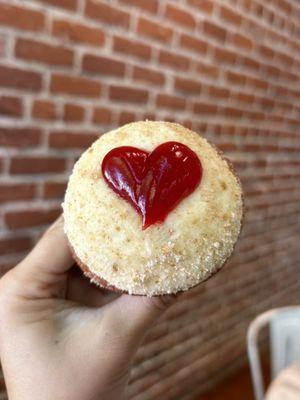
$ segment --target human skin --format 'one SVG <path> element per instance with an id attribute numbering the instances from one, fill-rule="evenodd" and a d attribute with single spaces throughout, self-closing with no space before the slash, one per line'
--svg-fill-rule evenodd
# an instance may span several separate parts
<path id="1" fill-rule="evenodd" d="M 164 312 L 175 300 L 175 296 L 152 297 L 121 295 L 103 290 L 91 285 L 74 264 L 63 229 L 63 222 L 61 217 L 46 232 L 28 256 L 0 280 L 0 356 L 9 398 L 13 400 L 115 400 L 126 399 L 126 392 L 132 361 L 138 347 L 145 334 Z"/>

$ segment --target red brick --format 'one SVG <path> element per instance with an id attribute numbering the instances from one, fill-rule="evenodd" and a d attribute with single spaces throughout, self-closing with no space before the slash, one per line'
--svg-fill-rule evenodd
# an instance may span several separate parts
<path id="1" fill-rule="evenodd" d="M 53 20 L 52 31 L 53 35 L 60 37 L 63 39 L 67 39 L 74 42 L 84 43 L 97 46 L 103 46 L 105 41 L 104 33 L 101 29 L 87 26 L 82 24 L 66 20 Z"/>
<path id="2" fill-rule="evenodd" d="M 247 80 L 247 84 L 261 90 L 267 90 L 268 86 L 268 82 L 265 81 L 260 79 L 252 78 L 248 77 Z"/>
<path id="3" fill-rule="evenodd" d="M 51 101 L 45 100 L 35 100 L 33 104 L 31 113 L 33 117 L 37 119 L 48 120 L 54 120 L 58 118 L 58 115 L 55 103 Z"/>
<path id="4" fill-rule="evenodd" d="M 30 237 L 24 236 L 20 237 L 10 238 L 6 238 L 0 239 L 0 255 L 5 255 L 14 253 L 23 252 L 28 250 L 31 248 L 32 244 Z"/>
<path id="5" fill-rule="evenodd" d="M 219 70 L 217 66 L 201 63 L 203 62 L 197 62 L 196 65 L 197 70 L 201 75 L 205 75 L 211 78 L 218 78 L 219 74 Z"/>
<path id="6" fill-rule="evenodd" d="M 209 86 L 208 90 L 209 96 L 217 98 L 225 98 L 225 99 L 229 98 L 230 92 L 227 88 L 225 88 L 214 86 Z"/>
<path id="7" fill-rule="evenodd" d="M 168 18 L 175 23 L 186 27 L 193 30 L 196 26 L 196 21 L 193 15 L 189 12 L 172 4 L 168 3 L 166 9 L 165 14 L 167 18 Z"/>
<path id="8" fill-rule="evenodd" d="M 155 114 L 151 112 L 147 112 L 143 114 L 142 119 L 144 120 L 155 121 L 157 118 Z"/>
<path id="9" fill-rule="evenodd" d="M 248 68 L 252 70 L 258 71 L 260 67 L 260 63 L 255 60 L 249 57 L 247 57 L 239 55 L 238 62 L 241 66 Z"/>
<path id="10" fill-rule="evenodd" d="M 281 124 L 279 123 L 284 123 L 286 119 L 284 116 L 280 116 L 274 115 L 273 117 L 272 115 L 272 120 L 273 124 L 277 123 Z"/>
<path id="11" fill-rule="evenodd" d="M 0 96 L 0 116 L 17 117 L 18 117 L 22 116 L 23 108 L 23 106 L 22 99 L 16 97 L 8 96 Z"/>
<path id="12" fill-rule="evenodd" d="M 114 36 L 113 39 L 113 47 L 114 51 L 122 53 L 127 55 L 131 55 L 136 57 L 140 59 L 149 60 L 151 56 L 151 47 L 138 41 L 125 38 L 118 36 Z"/>
<path id="13" fill-rule="evenodd" d="M 51 78 L 51 84 L 50 89 L 52 93 L 63 93 L 75 96 L 80 96 L 92 98 L 100 96 L 101 90 L 101 84 L 94 80 L 85 78 L 59 74 L 53 74 Z"/>
<path id="14" fill-rule="evenodd" d="M 246 50 L 251 50 L 253 44 L 251 40 L 245 36 L 238 33 L 234 33 L 236 34 L 232 34 L 232 43 L 236 46 Z"/>
<path id="15" fill-rule="evenodd" d="M 258 152 L 265 151 L 276 152 L 278 151 L 278 147 L 274 145 L 266 146 L 262 146 L 258 144 L 243 144 L 242 149 L 242 150 L 250 152 Z"/>
<path id="16" fill-rule="evenodd" d="M 195 113 L 203 114 L 215 114 L 217 111 L 217 107 L 215 104 L 211 104 L 199 102 L 197 102 L 195 103 L 193 108 Z"/>
<path id="17" fill-rule="evenodd" d="M 10 167 L 10 174 L 34 174 L 53 173 L 64 172 L 66 167 L 66 163 L 65 159 L 53 156 L 54 157 L 48 156 L 16 156 L 11 158 Z"/>
<path id="18" fill-rule="evenodd" d="M 279 96 L 277 95 L 281 96 L 285 97 L 288 96 L 288 91 L 287 89 L 283 87 L 277 86 L 274 87 L 274 84 L 272 87 L 272 93 L 277 96 Z"/>
<path id="19" fill-rule="evenodd" d="M 51 223 L 61 214 L 61 208 L 56 208 L 48 210 L 41 209 L 37 209 L 31 210 L 27 210 L 6 212 L 4 216 L 4 220 L 6 225 L 9 229 L 14 229 L 30 227 L 35 226 L 45 225 Z"/>
<path id="20" fill-rule="evenodd" d="M 198 38 L 186 34 L 182 34 L 180 37 L 180 46 L 201 54 L 205 54 L 207 50 L 207 43 L 204 41 Z"/>
<path id="21" fill-rule="evenodd" d="M 153 13 L 157 13 L 158 9 L 158 0 L 119 0 L 122 2 L 120 3 L 128 4 L 128 5 L 136 7 L 144 11 L 147 11 Z"/>
<path id="22" fill-rule="evenodd" d="M 156 105 L 157 107 L 166 108 L 174 110 L 184 110 L 185 108 L 186 103 L 184 99 L 179 97 L 163 94 L 158 94 L 156 100 Z"/>
<path id="23" fill-rule="evenodd" d="M 209 14 L 211 14 L 213 10 L 213 0 L 188 0 L 188 3 L 193 6 L 197 8 L 202 12 Z"/>
<path id="24" fill-rule="evenodd" d="M 234 84 L 243 85 L 246 83 L 246 77 L 244 75 L 240 74 L 230 71 L 228 71 L 226 75 L 229 82 Z"/>
<path id="25" fill-rule="evenodd" d="M 0 86 L 4 87 L 36 91 L 40 90 L 42 85 L 42 78 L 40 73 L 34 72 L 17 68 L 10 67 L 6 66 L 0 66 Z"/>
<path id="26" fill-rule="evenodd" d="M 222 152 L 226 152 L 235 151 L 237 150 L 237 146 L 233 143 L 220 143 L 219 142 L 218 147 Z"/>
<path id="27" fill-rule="evenodd" d="M 24 148 L 31 147 L 35 147 L 39 145 L 41 140 L 41 131 L 37 128 L 31 127 L 23 128 L 0 127 L 0 145 L 6 147 L 15 147 L 19 148 L 24 147 Z"/>
<path id="28" fill-rule="evenodd" d="M 86 148 L 90 146 L 99 136 L 98 134 L 87 132 L 75 132 L 77 133 L 62 131 L 56 131 L 50 133 L 49 142 L 49 146 L 52 148 L 70 149 L 81 148 Z"/>
<path id="29" fill-rule="evenodd" d="M 219 109 L 219 113 L 225 116 L 226 117 L 238 117 L 236 118 L 242 117 L 243 113 L 243 111 L 239 109 L 237 109 L 233 107 L 224 107 L 221 109 Z"/>
<path id="30" fill-rule="evenodd" d="M 248 118 L 252 120 L 250 121 L 261 121 L 265 119 L 265 116 L 263 112 L 257 112 L 259 111 L 254 112 L 250 111 L 244 111 L 243 114 L 244 118 Z M 264 150 L 269 151 L 268 147 L 266 145 Z"/>
<path id="31" fill-rule="evenodd" d="M 161 50 L 159 53 L 159 63 L 165 65 L 167 65 L 175 69 L 184 70 L 188 70 L 190 66 L 190 62 L 188 58 L 184 56 L 178 55 L 179 54 L 168 52 L 170 51 Z"/>
<path id="32" fill-rule="evenodd" d="M 42 2 L 42 3 L 46 3 L 52 5 L 69 10 L 76 10 L 77 8 L 77 0 L 38 0 Z"/>
<path id="33" fill-rule="evenodd" d="M 251 94 L 239 92 L 240 93 L 235 94 L 234 98 L 239 102 L 241 102 L 239 101 L 251 104 L 254 102 L 255 98 L 255 96 Z"/>
<path id="34" fill-rule="evenodd" d="M 119 125 L 123 125 L 128 123 L 136 121 L 136 118 L 135 113 L 128 111 L 121 111 L 118 117 L 118 123 Z"/>
<path id="35" fill-rule="evenodd" d="M 100 124 L 110 124 L 112 121 L 112 112 L 110 109 L 103 107 L 95 107 L 93 111 L 93 122 Z"/>
<path id="36" fill-rule="evenodd" d="M 44 29 L 45 23 L 45 19 L 43 13 L 32 9 L 23 7 L 6 4 L 1 3 L 0 6 L 0 24 L 24 30 L 35 31 L 40 31 Z"/>
<path id="37" fill-rule="evenodd" d="M 207 21 L 203 21 L 202 25 L 203 29 L 203 32 L 207 34 L 209 36 L 219 41 L 224 42 L 226 38 L 226 30 L 217 25 L 214 24 L 214 23 Z"/>
<path id="38" fill-rule="evenodd" d="M 98 20 L 109 25 L 114 25 L 119 26 L 124 28 L 128 28 L 130 23 L 130 14 L 126 12 L 120 10 L 104 2 L 97 1 L 93 0 L 87 0 L 86 2 L 85 15 L 93 19 Z"/>
<path id="39" fill-rule="evenodd" d="M 237 60 L 237 54 L 229 50 L 227 50 L 219 48 L 215 48 L 214 53 L 214 57 L 217 62 L 227 64 L 235 64 L 236 60 Z"/>
<path id="40" fill-rule="evenodd" d="M 173 110 L 169 110 L 171 111 L 171 114 L 167 115 L 168 114 L 164 114 L 164 121 L 171 122 L 175 123 L 178 122 L 178 118 L 177 120 L 176 115 L 174 115 L 174 111 Z"/>
<path id="41" fill-rule="evenodd" d="M 148 91 L 146 90 L 138 89 L 127 86 L 116 85 L 112 85 L 109 89 L 109 95 L 110 99 L 120 101 L 136 103 L 146 103 L 148 99 Z"/>
<path id="42" fill-rule="evenodd" d="M 241 15 L 237 12 L 230 9 L 226 7 L 220 6 L 220 16 L 224 21 L 234 25 L 238 27 L 241 25 L 242 19 Z"/>
<path id="43" fill-rule="evenodd" d="M 85 115 L 85 111 L 84 107 L 79 105 L 67 103 L 67 104 L 64 105 L 64 115 L 63 117 L 64 121 L 73 122 L 79 122 L 83 121 Z"/>
<path id="44" fill-rule="evenodd" d="M 27 60 L 35 61 L 51 65 L 64 66 L 72 66 L 73 62 L 74 55 L 72 51 L 63 47 L 47 44 L 39 41 L 26 39 L 18 38 L 16 42 L 15 51 L 15 57 L 20 58 Z"/>
<path id="45" fill-rule="evenodd" d="M 276 1 L 276 6 L 277 6 L 282 9 L 282 11 L 288 15 L 292 14 L 293 8 L 290 3 L 286 2 L 288 1 L 281 0 L 280 1 Z"/>
<path id="46" fill-rule="evenodd" d="M 193 122 L 190 120 L 183 120 L 182 123 L 183 126 L 191 130 L 193 129 Z"/>
<path id="47" fill-rule="evenodd" d="M 264 11 L 265 17 L 272 26 L 274 22 L 275 13 L 271 11 L 266 9 Z"/>
<path id="48" fill-rule="evenodd" d="M 181 92 L 185 93 L 196 94 L 200 94 L 201 90 L 201 84 L 195 80 L 176 77 L 175 80 L 174 85 L 175 89 Z"/>
<path id="49" fill-rule="evenodd" d="M 164 85 L 165 81 L 165 77 L 163 73 L 158 71 L 154 70 L 148 68 L 135 66 L 133 70 L 133 79 L 139 81 L 147 82 L 156 85 L 160 86 Z"/>
<path id="50" fill-rule="evenodd" d="M 35 195 L 36 190 L 34 185 L 32 184 L 16 184 L 0 183 L 0 203 L 16 201 L 20 201 L 32 199 L 36 196 Z"/>
<path id="51" fill-rule="evenodd" d="M 47 199 L 58 198 L 63 198 L 66 189 L 67 183 L 65 182 L 45 182 L 43 186 L 43 198 Z"/>
<path id="52" fill-rule="evenodd" d="M 274 66 L 270 65 L 263 65 L 262 68 L 262 72 L 268 77 L 272 76 L 272 77 L 277 79 L 279 77 L 280 73 L 280 69 Z M 298 77 L 297 75 L 296 79 L 296 81 Z"/>
<path id="53" fill-rule="evenodd" d="M 256 104 L 259 103 L 264 110 L 268 110 L 268 111 L 272 110 L 275 105 L 275 100 L 267 98 L 268 97 L 262 97 L 256 96 Z M 288 105 L 288 108 L 290 108 L 290 105 Z"/>
<path id="54" fill-rule="evenodd" d="M 264 16 L 264 12 L 265 8 L 264 9 L 263 5 L 259 4 L 255 4 L 254 7 L 254 12 L 257 16 L 261 18 L 262 17 Z"/>
<path id="55" fill-rule="evenodd" d="M 258 51 L 262 56 L 272 59 L 274 56 L 274 51 L 270 48 L 264 45 L 262 45 L 258 47 Z"/>
<path id="56" fill-rule="evenodd" d="M 141 35 L 146 36 L 152 39 L 162 42 L 166 43 L 170 43 L 171 39 L 172 39 L 173 33 L 172 29 L 166 27 L 161 24 L 151 21 L 143 17 L 140 17 L 138 21 L 137 29 L 137 33 Z"/>
<path id="57" fill-rule="evenodd" d="M 97 56 L 89 54 L 84 56 L 82 65 L 84 71 L 91 72 L 101 75 L 107 75 L 123 77 L 125 73 L 125 63 L 114 59 L 110 57 L 102 56 Z"/>

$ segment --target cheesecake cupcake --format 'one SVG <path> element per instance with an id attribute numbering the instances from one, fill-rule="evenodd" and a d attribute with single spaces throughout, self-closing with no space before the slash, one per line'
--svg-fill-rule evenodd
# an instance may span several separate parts
<path id="1" fill-rule="evenodd" d="M 64 227 L 74 258 L 90 280 L 100 286 L 125 293 L 150 296 L 176 293 L 194 287 L 217 272 L 231 255 L 241 229 L 243 210 L 242 187 L 232 168 L 217 150 L 198 134 L 178 124 L 166 122 L 143 121 L 128 124 L 103 135 L 88 148 L 76 163 L 69 180 L 63 205 L 64 217 Z"/>

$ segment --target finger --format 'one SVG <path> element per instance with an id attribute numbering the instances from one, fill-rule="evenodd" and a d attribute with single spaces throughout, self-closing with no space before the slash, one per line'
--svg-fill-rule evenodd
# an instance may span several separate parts
<path id="1" fill-rule="evenodd" d="M 150 327 L 160 318 L 167 309 L 170 306 L 175 302 L 178 296 L 176 295 L 168 295 L 151 297 L 139 296 L 123 295 L 116 300 L 108 305 L 111 312 L 111 316 L 117 320 L 122 326 L 122 330 L 139 341 Z"/>
<path id="2" fill-rule="evenodd" d="M 66 280 L 67 272 L 74 263 L 68 245 L 67 239 L 63 229 L 63 219 L 61 216 L 45 233 L 33 249 L 23 261 L 17 266 L 17 273 L 19 277 L 29 283 L 39 283 L 50 287 Z"/>
<path id="3" fill-rule="evenodd" d="M 68 287 L 66 296 L 67 300 L 73 301 L 89 307 L 100 307 L 108 303 L 113 300 L 119 296 L 119 294 L 97 287 L 91 283 L 90 283 L 89 279 L 85 277 L 81 271 L 78 266 L 74 266 L 68 273 Z"/>

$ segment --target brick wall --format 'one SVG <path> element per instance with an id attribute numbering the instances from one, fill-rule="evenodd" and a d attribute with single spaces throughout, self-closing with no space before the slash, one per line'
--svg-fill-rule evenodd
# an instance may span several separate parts
<path id="1" fill-rule="evenodd" d="M 203 134 L 218 145 L 234 162 L 243 182 L 247 211 L 243 233 L 234 256 L 225 269 L 210 281 L 184 296 L 152 331 L 139 351 L 133 372 L 130 393 L 131 399 L 192 399 L 239 366 L 245 358 L 245 333 L 250 320 L 258 313 L 271 307 L 296 303 L 300 301 L 299 254 L 300 222 L 300 144 L 298 128 L 300 120 L 300 88 L 299 81 L 300 59 L 300 3 L 296 0 L 214 0 L 113 0 L 109 1 L 91 0 L 0 0 L 0 274 L 15 265 L 31 247 L 40 233 L 59 213 L 67 177 L 76 158 L 100 134 L 109 129 L 133 120 L 156 119 L 175 120 Z"/>

